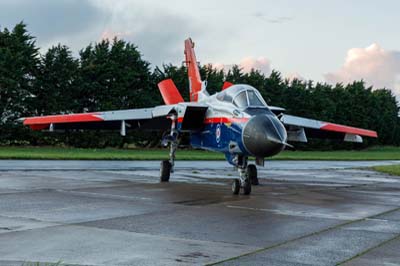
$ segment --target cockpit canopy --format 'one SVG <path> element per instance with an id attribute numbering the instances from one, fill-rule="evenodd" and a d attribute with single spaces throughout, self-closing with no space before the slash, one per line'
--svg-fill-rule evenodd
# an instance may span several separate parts
<path id="1" fill-rule="evenodd" d="M 233 85 L 227 89 L 217 94 L 216 98 L 221 101 L 232 103 L 237 107 L 243 109 L 241 108 L 254 107 L 266 107 L 267 105 L 258 91 L 254 87 L 247 85 Z"/>

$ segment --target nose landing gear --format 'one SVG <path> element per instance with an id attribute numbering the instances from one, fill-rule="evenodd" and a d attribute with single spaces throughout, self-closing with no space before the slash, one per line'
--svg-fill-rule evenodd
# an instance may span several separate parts
<path id="1" fill-rule="evenodd" d="M 248 176 L 246 169 L 247 168 L 239 168 L 239 177 L 238 179 L 234 179 L 232 185 L 232 193 L 235 195 L 239 194 L 240 190 L 241 188 L 242 190 L 243 195 L 249 195 L 251 192 L 251 181 Z"/>
<path id="2" fill-rule="evenodd" d="M 255 165 L 253 164 L 247 164 L 248 158 L 246 157 L 238 156 L 236 161 L 235 162 L 239 172 L 239 177 L 238 179 L 234 179 L 232 185 L 232 193 L 235 195 L 239 194 L 240 190 L 241 188 L 244 195 L 249 195 L 251 192 L 251 186 L 254 185 L 258 185 L 259 183 L 257 175 L 257 169 Z"/>

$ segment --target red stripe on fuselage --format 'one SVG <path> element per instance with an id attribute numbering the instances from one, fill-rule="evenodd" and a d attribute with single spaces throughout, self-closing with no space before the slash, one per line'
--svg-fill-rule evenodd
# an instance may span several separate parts
<path id="1" fill-rule="evenodd" d="M 238 118 L 220 117 L 213 117 L 211 118 L 205 118 L 204 123 L 207 124 L 226 123 L 244 123 L 248 121 L 250 119 L 248 118 Z M 183 121 L 183 117 L 178 117 L 177 121 L 178 123 L 182 123 Z"/>
<path id="2" fill-rule="evenodd" d="M 222 123 L 244 123 L 248 121 L 250 119 L 248 118 L 238 118 L 220 117 L 214 117 L 212 118 L 206 118 L 204 122 L 207 124 Z"/>

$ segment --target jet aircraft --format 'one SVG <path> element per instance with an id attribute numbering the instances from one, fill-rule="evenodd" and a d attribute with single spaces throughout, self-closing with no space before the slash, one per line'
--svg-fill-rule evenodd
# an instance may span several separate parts
<path id="1" fill-rule="evenodd" d="M 265 158 L 276 155 L 286 148 L 293 146 L 287 142 L 307 142 L 308 138 L 334 138 L 352 142 L 362 142 L 362 137 L 378 138 L 375 131 L 326 122 L 285 114 L 285 109 L 267 105 L 263 98 L 257 89 L 249 85 L 225 82 L 221 91 L 211 96 L 206 90 L 207 84 L 201 78 L 192 40 L 188 38 L 184 42 L 185 63 L 188 69 L 188 73 L 190 96 L 190 102 L 185 102 L 171 78 L 161 81 L 158 86 L 165 104 L 151 108 L 57 115 L 23 118 L 23 123 L 33 130 L 88 130 L 92 129 L 119 130 L 123 137 L 129 130 L 149 130 L 165 132 L 162 142 L 164 146 L 169 146 L 169 160 L 162 161 L 160 167 L 160 182 L 168 182 L 175 165 L 175 155 L 180 137 L 185 132 L 190 134 L 190 142 L 192 147 L 223 153 L 229 163 L 238 169 L 239 177 L 233 180 L 232 187 L 233 194 L 238 194 L 241 190 L 244 195 L 251 194 L 252 185 L 258 185 L 257 169 L 255 165 L 264 166 Z M 255 157 L 255 164 L 249 164 L 248 157 Z"/>

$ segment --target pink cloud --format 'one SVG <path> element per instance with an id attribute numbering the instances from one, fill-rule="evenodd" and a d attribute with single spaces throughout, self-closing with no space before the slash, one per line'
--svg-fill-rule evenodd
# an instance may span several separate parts
<path id="1" fill-rule="evenodd" d="M 106 29 L 101 33 L 100 40 L 113 40 L 114 38 L 118 38 L 118 39 L 132 35 L 128 32 L 118 32 L 108 29 Z"/>
<path id="2" fill-rule="evenodd" d="M 252 57 L 245 57 L 240 61 L 239 66 L 242 70 L 245 73 L 249 73 L 252 69 L 257 70 L 258 70 L 262 73 L 268 75 L 271 73 L 271 64 L 269 60 L 267 58 L 263 57 L 256 58 Z M 217 69 L 222 70 L 226 72 L 230 70 L 232 68 L 233 64 L 214 63 L 212 66 Z"/>
<path id="3" fill-rule="evenodd" d="M 226 65 L 222 63 L 215 63 L 210 65 L 212 65 L 212 67 L 213 67 L 217 69 L 218 70 L 222 70 L 227 71 L 233 66 L 231 65 Z"/>
<path id="4" fill-rule="evenodd" d="M 339 82 L 344 83 L 350 83 L 354 81 L 363 79 L 367 85 L 372 86 L 375 88 L 382 88 L 384 87 L 392 90 L 398 98 L 400 95 L 400 51 L 391 51 L 383 49 L 382 47 L 375 43 L 365 48 L 353 48 L 348 51 L 343 66 L 337 71 L 325 74 L 324 76 L 327 82 L 331 83 L 335 83 Z"/>
<path id="5" fill-rule="evenodd" d="M 292 81 L 296 79 L 298 80 L 305 81 L 306 79 L 301 75 L 297 72 L 293 72 L 295 73 L 290 73 L 285 77 L 290 81 Z"/>
<path id="6" fill-rule="evenodd" d="M 244 72 L 248 73 L 249 72 L 253 69 L 258 70 L 265 74 L 267 74 L 269 75 L 271 71 L 271 66 L 270 62 L 267 58 L 263 57 L 256 58 L 250 57 L 246 57 L 241 60 L 240 65 Z"/>

